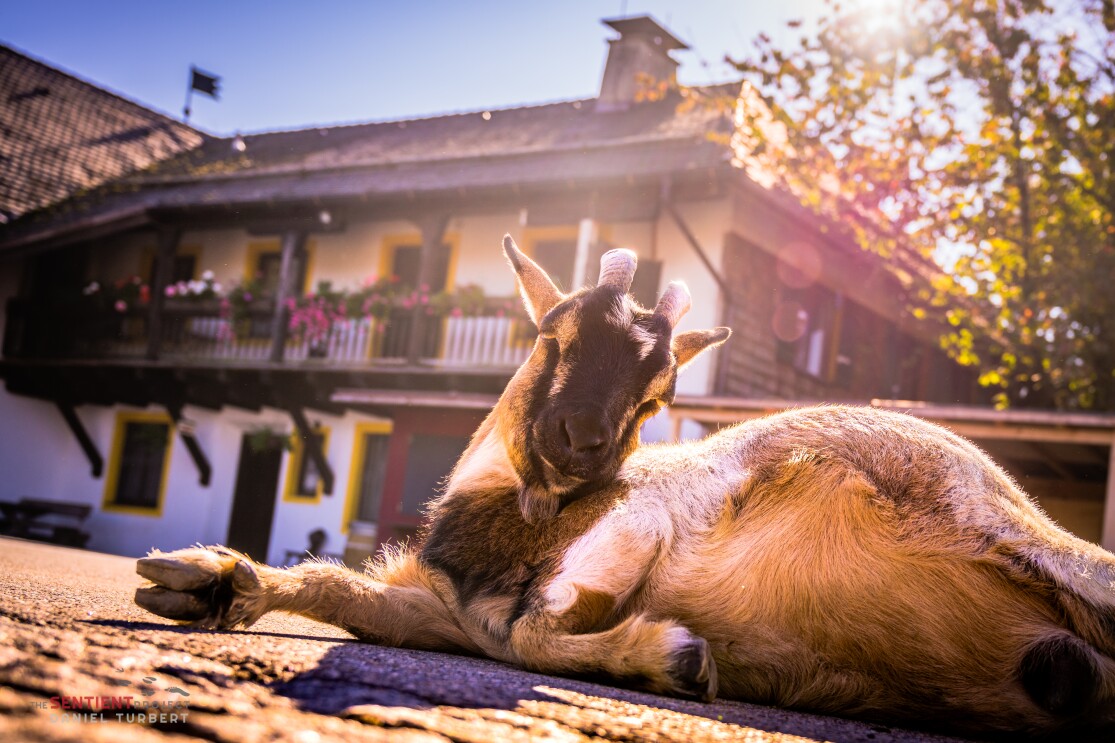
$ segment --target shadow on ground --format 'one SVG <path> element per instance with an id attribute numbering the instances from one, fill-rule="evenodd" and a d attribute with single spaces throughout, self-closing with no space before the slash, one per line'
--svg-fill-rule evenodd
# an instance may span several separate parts
<path id="1" fill-rule="evenodd" d="M 324 715 L 335 715 L 386 728 L 412 728 L 445 733 L 448 725 L 456 736 L 468 739 L 497 727 L 502 735 L 513 737 L 515 733 L 549 737 L 561 730 L 616 740 L 729 740 L 755 736 L 757 730 L 775 734 L 774 739 L 790 740 L 797 736 L 811 740 L 874 741 L 946 740 L 928 733 L 914 733 L 862 722 L 798 713 L 725 700 L 708 704 L 659 696 L 579 680 L 539 675 L 486 659 L 380 647 L 359 643 L 342 643 L 329 649 L 317 666 L 273 687 L 274 692 L 295 700 L 302 709 Z"/>

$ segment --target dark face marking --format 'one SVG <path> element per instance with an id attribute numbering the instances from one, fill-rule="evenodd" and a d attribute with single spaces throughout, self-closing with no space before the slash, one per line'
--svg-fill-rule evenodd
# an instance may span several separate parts
<path id="1" fill-rule="evenodd" d="M 539 344 L 535 352 L 540 367 L 550 373 L 537 375 L 531 395 L 532 404 L 524 442 L 532 468 L 546 486 L 563 494 L 563 504 L 613 477 L 624 460 L 636 449 L 640 425 L 673 399 L 677 368 L 670 350 L 671 329 L 667 320 L 643 309 L 613 287 L 600 287 L 573 296 L 553 309 L 541 320 Z"/>

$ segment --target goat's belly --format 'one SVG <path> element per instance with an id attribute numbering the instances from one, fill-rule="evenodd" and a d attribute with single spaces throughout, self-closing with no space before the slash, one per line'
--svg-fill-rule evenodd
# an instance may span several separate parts
<path id="1" fill-rule="evenodd" d="M 885 714 L 897 719 L 921 718 L 944 709 L 986 716 L 1021 719 L 1036 712 L 1016 681 L 1020 646 L 1051 623 L 1036 604 L 1008 584 L 1001 574 L 952 548 L 906 537 L 887 508 L 878 506 L 864 480 L 843 476 L 828 484 L 823 508 L 805 498 L 782 499 L 777 508 L 757 508 L 690 539 L 651 585 L 675 587 L 652 593 L 652 611 L 676 618 L 711 643 L 718 667 L 723 696 L 834 712 Z"/>

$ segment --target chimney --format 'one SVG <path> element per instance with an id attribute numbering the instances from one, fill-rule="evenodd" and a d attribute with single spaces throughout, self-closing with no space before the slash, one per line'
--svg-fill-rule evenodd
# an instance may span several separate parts
<path id="1" fill-rule="evenodd" d="M 609 39 L 609 50 L 595 110 L 601 112 L 625 110 L 633 104 L 641 84 L 640 78 L 644 77 L 656 82 L 666 80 L 672 83 L 676 80 L 676 70 L 679 63 L 670 56 L 670 51 L 690 49 L 687 45 L 675 37 L 651 17 L 641 16 L 602 20 L 602 22 L 620 34 L 619 38 Z"/>

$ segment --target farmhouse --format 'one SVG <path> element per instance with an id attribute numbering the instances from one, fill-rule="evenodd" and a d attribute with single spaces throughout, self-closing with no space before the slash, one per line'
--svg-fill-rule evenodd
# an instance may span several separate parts
<path id="1" fill-rule="evenodd" d="M 47 500 L 82 505 L 89 547 L 129 555 L 202 543 L 224 543 L 274 564 L 296 559 L 312 531 L 325 532 L 323 551 L 356 561 L 376 544 L 414 534 L 421 511 L 534 341 L 498 246 L 507 231 L 568 290 L 594 281 L 600 254 L 612 247 L 630 247 L 640 256 L 633 294 L 649 306 L 669 279 L 684 278 L 698 301 L 679 329 L 730 325 L 737 333 L 721 352 L 701 359 L 679 379 L 679 406 L 646 424 L 645 439 L 699 435 L 709 427 L 809 401 L 856 401 L 914 410 L 976 439 L 1011 470 L 1063 525 L 1110 548 L 1115 540 L 1115 494 L 1106 483 L 1115 418 L 989 411 L 972 375 L 938 351 L 935 330 L 907 314 L 907 299 L 934 269 L 912 255 L 884 260 L 864 253 L 777 188 L 750 179 L 726 146 L 738 84 L 682 90 L 671 84 L 685 44 L 648 16 L 604 21 L 613 33 L 597 98 L 403 120 L 227 137 L 208 136 L 7 48 L 0 50 L 0 119 L 13 134 L 0 138 L 0 319 L 4 330 L 0 377 L 0 501 Z"/>

